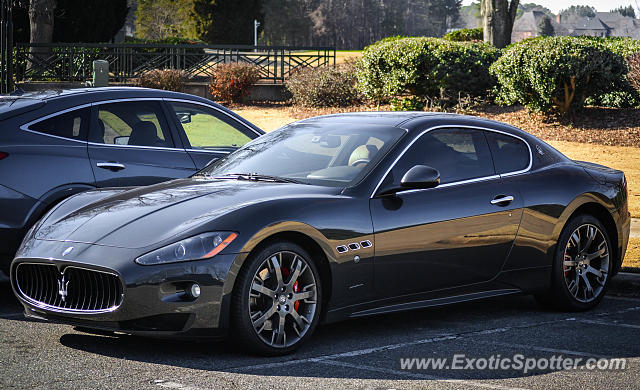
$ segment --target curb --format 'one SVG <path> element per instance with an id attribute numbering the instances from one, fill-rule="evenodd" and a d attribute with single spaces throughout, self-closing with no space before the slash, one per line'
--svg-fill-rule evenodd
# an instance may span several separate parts
<path id="1" fill-rule="evenodd" d="M 640 273 L 620 272 L 610 280 L 609 289 L 609 293 L 627 295 L 640 296 Z"/>

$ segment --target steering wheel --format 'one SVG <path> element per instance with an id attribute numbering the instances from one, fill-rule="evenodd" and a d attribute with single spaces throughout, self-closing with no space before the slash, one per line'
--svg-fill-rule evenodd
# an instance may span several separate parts
<path id="1" fill-rule="evenodd" d="M 358 159 L 351 163 L 350 166 L 355 166 L 359 164 L 366 164 L 370 162 L 370 159 L 362 158 L 363 159 Z"/>

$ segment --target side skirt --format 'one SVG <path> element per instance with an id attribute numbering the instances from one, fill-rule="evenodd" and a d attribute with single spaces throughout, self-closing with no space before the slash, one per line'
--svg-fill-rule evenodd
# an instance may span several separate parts
<path id="1" fill-rule="evenodd" d="M 479 299 L 522 293 L 521 289 L 500 289 L 498 290 L 492 290 L 459 295 L 447 297 L 431 299 L 411 302 L 395 304 L 354 312 L 349 315 L 350 318 L 354 318 L 378 314 L 395 312 L 422 308 L 433 307 L 458 303 Z"/>

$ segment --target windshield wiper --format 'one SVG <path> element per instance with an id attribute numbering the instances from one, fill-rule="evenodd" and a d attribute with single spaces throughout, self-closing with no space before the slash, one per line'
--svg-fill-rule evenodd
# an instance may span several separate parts
<path id="1" fill-rule="evenodd" d="M 232 178 L 237 180 L 258 181 L 278 182 L 285 183 L 305 184 L 297 180 L 283 177 L 253 173 L 232 173 L 213 178 L 219 179 L 217 178 L 227 179 Z"/>

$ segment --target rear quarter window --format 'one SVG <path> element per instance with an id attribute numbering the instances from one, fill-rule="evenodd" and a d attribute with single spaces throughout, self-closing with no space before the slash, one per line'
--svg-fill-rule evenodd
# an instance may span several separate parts
<path id="1" fill-rule="evenodd" d="M 33 123 L 28 126 L 28 130 L 48 135 L 86 142 L 88 129 L 88 123 L 90 115 L 90 110 L 88 107 L 55 115 L 49 118 Z"/>
<path id="2" fill-rule="evenodd" d="M 494 162 L 496 173 L 503 174 L 525 170 L 529 167 L 531 158 L 530 151 L 526 143 L 520 139 L 504 134 L 486 131 L 486 133 Z"/>

